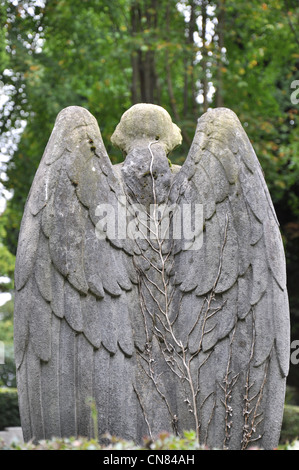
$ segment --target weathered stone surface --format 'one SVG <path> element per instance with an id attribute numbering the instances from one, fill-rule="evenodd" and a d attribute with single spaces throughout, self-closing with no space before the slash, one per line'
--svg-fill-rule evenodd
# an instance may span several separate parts
<path id="1" fill-rule="evenodd" d="M 20 427 L 8 427 L 10 428 L 5 428 L 5 430 L 4 431 L 0 431 L 0 439 L 2 439 L 8 446 L 12 444 L 13 443 L 22 443 L 23 441 L 23 437 L 22 428 Z"/>
<path id="2" fill-rule="evenodd" d="M 125 163 L 113 167 L 105 150 L 97 124 L 88 111 L 77 107 L 67 108 L 60 113 L 30 192 L 22 223 L 16 266 L 15 325 L 15 346 L 21 418 L 25 440 L 75 435 L 93 436 L 95 432 L 88 400 L 92 399 L 97 407 L 99 436 L 107 432 L 137 441 L 165 430 L 180 434 L 186 429 L 195 429 L 200 442 L 212 448 L 246 449 L 253 443 L 267 449 L 277 447 L 282 419 L 286 380 L 289 364 L 289 317 L 284 252 L 274 208 L 256 155 L 236 115 L 228 109 L 214 109 L 200 118 L 189 154 L 182 168 L 170 165 L 166 154 L 181 141 L 180 132 L 164 109 L 154 105 L 140 104 L 125 112 L 111 140 L 126 153 Z M 183 208 L 203 205 L 203 225 L 197 226 L 192 240 L 186 234 L 185 227 L 199 220 L 185 220 Z M 117 224 L 115 235 L 101 224 L 101 238 L 97 226 L 104 214 L 121 214 L 124 207 L 128 210 Z M 179 222 L 182 226 L 179 238 L 174 224 Z M 100 217 L 97 209 L 100 204 L 106 209 Z M 203 242 L 200 248 L 194 243 L 200 235 Z M 120 238 L 125 222 L 130 228 Z"/>
<path id="3" fill-rule="evenodd" d="M 158 140 L 164 151 L 167 154 L 176 147 L 182 143 L 181 130 L 172 122 L 168 113 L 161 106 L 140 103 L 135 105 L 125 112 L 116 128 L 114 133 L 111 138 L 113 145 L 117 146 L 127 154 L 131 151 L 138 148 L 144 148 L 147 142 L 152 142 Z"/>

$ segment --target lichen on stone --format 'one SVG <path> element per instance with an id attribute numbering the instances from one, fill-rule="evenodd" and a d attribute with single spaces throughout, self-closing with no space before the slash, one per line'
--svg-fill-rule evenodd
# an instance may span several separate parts
<path id="1" fill-rule="evenodd" d="M 128 154 L 133 148 L 144 147 L 145 143 L 149 143 L 158 140 L 167 155 L 176 147 L 181 144 L 182 140 L 181 132 L 178 126 L 172 122 L 171 118 L 167 111 L 161 107 L 156 105 L 144 103 L 140 103 L 133 106 L 123 114 L 121 120 L 111 138 L 112 144 L 121 149 L 124 153 Z"/>

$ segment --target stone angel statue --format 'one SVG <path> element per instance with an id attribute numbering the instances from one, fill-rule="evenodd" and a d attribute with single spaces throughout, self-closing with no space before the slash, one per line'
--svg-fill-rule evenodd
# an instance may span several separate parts
<path id="1" fill-rule="evenodd" d="M 200 444 L 219 449 L 247 449 L 254 444 L 268 450 L 277 446 L 280 434 L 289 361 L 289 315 L 284 251 L 277 219 L 258 159 L 240 122 L 232 111 L 222 108 L 210 110 L 200 118 L 188 156 L 181 167 L 169 163 L 168 154 L 181 143 L 181 132 L 163 108 L 149 104 L 137 104 L 125 112 L 111 139 L 125 154 L 125 162 L 113 166 L 106 152 L 96 120 L 86 109 L 74 106 L 61 110 L 34 179 L 25 208 L 19 237 L 15 277 L 15 354 L 21 418 L 25 440 L 50 438 L 54 436 L 102 436 L 106 433 L 138 442 L 145 436 L 155 437 L 162 430 L 179 435 L 185 430 L 194 429 Z M 97 409 L 97 424 L 92 418 L 90 400 Z"/>

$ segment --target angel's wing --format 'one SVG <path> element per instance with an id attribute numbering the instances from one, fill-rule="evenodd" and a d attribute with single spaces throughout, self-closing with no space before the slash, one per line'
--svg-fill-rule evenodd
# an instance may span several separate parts
<path id="1" fill-rule="evenodd" d="M 115 172 L 105 150 L 96 120 L 86 109 L 71 106 L 60 113 L 36 175 L 27 201 L 20 231 L 15 274 L 15 348 L 21 416 L 25 439 L 77 435 L 91 436 L 94 430 L 89 399 L 93 398 L 98 408 L 99 433 L 104 433 L 111 427 L 116 434 L 132 438 L 137 427 L 137 398 L 133 388 L 132 376 L 134 341 L 131 324 L 138 325 L 138 305 L 135 301 L 137 285 L 136 271 L 133 266 L 134 247 L 127 240 L 100 236 L 96 229 L 101 217 L 96 208 L 100 205 L 116 212 L 125 199 L 122 185 Z M 132 408 L 136 410 L 130 414 L 131 429 L 127 427 L 125 417 Z M 135 342 L 142 341 L 142 332 L 136 332 Z"/>
<path id="2" fill-rule="evenodd" d="M 108 432 L 139 441 L 145 435 L 153 435 L 162 430 L 177 432 L 195 427 L 201 441 L 212 447 L 246 448 L 256 439 L 269 449 L 277 444 L 283 408 L 285 381 L 289 359 L 289 328 L 284 256 L 277 220 L 258 160 L 239 121 L 231 111 L 221 109 L 209 112 L 200 119 L 188 158 L 179 172 L 169 169 L 165 153 L 180 140 L 177 129 L 161 108 L 150 105 L 137 105 L 139 109 L 127 112 L 118 131 L 122 143 L 134 122 L 133 136 L 138 145 L 131 148 L 122 168 L 113 168 L 105 150 L 96 121 L 85 109 L 69 107 L 60 114 L 33 183 L 25 209 L 19 240 L 15 277 L 15 348 L 21 416 L 25 439 L 66 435 L 92 435 L 94 431 L 88 399 L 93 398 L 97 408 L 99 433 Z M 192 207 L 197 204 L 204 206 L 203 245 L 201 249 L 176 237 L 173 227 L 169 227 L 168 240 L 161 230 L 164 218 L 177 208 Z M 104 214 L 98 208 L 117 214 L 124 203 L 131 207 L 130 218 L 136 213 L 140 238 L 115 235 L 103 225 Z M 141 218 L 140 208 L 142 201 L 145 208 Z"/>
<path id="3" fill-rule="evenodd" d="M 187 159 L 175 180 L 171 201 L 181 205 L 192 202 L 204 205 L 203 247 L 199 250 L 177 250 L 175 257 L 175 283 L 181 291 L 179 303 L 180 312 L 173 326 L 176 337 L 181 339 L 189 358 L 192 375 L 196 411 L 201 441 L 215 447 L 246 448 L 254 441 L 265 448 L 274 448 L 278 443 L 284 403 L 285 381 L 289 366 L 289 316 L 284 249 L 276 216 L 260 165 L 248 138 L 236 115 L 230 110 L 219 108 L 209 112 L 199 119 L 195 137 Z"/>

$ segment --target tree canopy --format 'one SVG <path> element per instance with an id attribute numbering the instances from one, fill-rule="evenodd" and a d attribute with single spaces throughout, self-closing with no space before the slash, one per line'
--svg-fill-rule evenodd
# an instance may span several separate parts
<path id="1" fill-rule="evenodd" d="M 186 156 L 194 134 L 197 118 L 210 107 L 225 106 L 235 111 L 246 129 L 260 160 L 281 223 L 288 261 L 289 287 L 293 317 L 299 322 L 299 302 L 297 292 L 299 249 L 299 141 L 298 124 L 299 104 L 291 97 L 299 77 L 299 6 L 297 0 L 193 0 L 121 0 L 114 2 L 106 0 L 0 0 L 0 84 L 5 98 L 0 99 L 1 152 L 4 162 L 1 169 L 1 185 L 13 193 L 0 224 L 0 273 L 11 275 L 13 260 L 8 253 L 15 253 L 20 222 L 26 198 L 36 170 L 59 111 L 69 105 L 79 105 L 87 108 L 97 119 L 110 157 L 115 163 L 123 157 L 111 146 L 110 137 L 123 112 L 136 102 L 150 102 L 164 106 L 182 130 L 184 145 L 173 154 L 172 160 L 180 164 Z"/>

